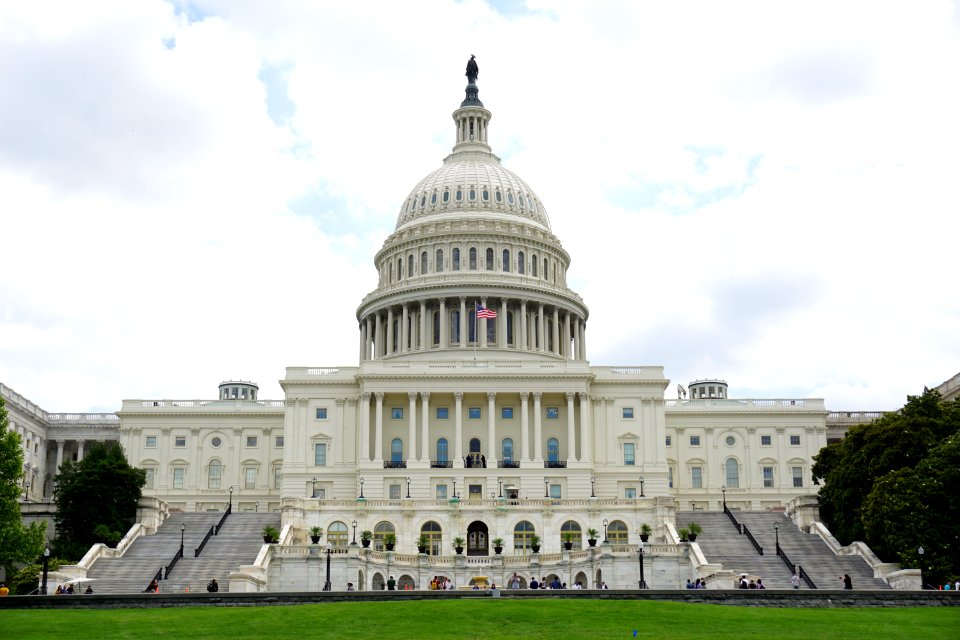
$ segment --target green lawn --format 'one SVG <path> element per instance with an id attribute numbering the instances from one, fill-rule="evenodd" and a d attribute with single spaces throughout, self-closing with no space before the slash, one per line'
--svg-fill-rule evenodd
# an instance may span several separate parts
<path id="1" fill-rule="evenodd" d="M 334 638 L 341 640 L 376 638 L 403 639 L 475 638 L 484 640 L 585 638 L 590 640 L 612 638 L 646 638 L 695 638 L 708 640 L 788 637 L 792 639 L 897 638 L 950 638 L 960 625 L 960 608 L 824 609 L 788 609 L 649 602 L 584 600 L 549 600 L 519 601 L 481 600 L 344 603 L 292 606 L 229 607 L 105 610 L 11 610 L 0 613 L 0 627 L 4 638 L 101 638 L 105 639 L 210 638 Z"/>

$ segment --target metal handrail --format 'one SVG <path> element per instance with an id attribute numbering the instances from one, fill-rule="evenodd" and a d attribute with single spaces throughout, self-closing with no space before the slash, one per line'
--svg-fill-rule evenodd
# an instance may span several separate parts
<path id="1" fill-rule="evenodd" d="M 169 574 L 176 565 L 179 559 L 183 558 L 183 545 L 181 545 L 171 561 L 166 567 L 165 572 L 165 578 L 169 580 Z"/>
<path id="2" fill-rule="evenodd" d="M 750 531 L 746 524 L 741 524 L 742 532 L 746 535 L 760 555 L 763 555 L 763 548 L 756 539 Z"/>
<path id="3" fill-rule="evenodd" d="M 227 508 L 217 524 L 215 526 L 214 535 L 218 535 L 220 530 L 225 523 L 226 519 L 232 512 L 232 504 L 229 504 Z"/>
<path id="4" fill-rule="evenodd" d="M 727 507 L 726 503 L 723 503 L 723 509 L 724 513 L 728 516 L 731 521 L 738 530 L 738 533 L 742 533 L 741 526 L 732 511 Z"/>
<path id="5" fill-rule="evenodd" d="M 793 564 L 777 541 L 775 548 L 777 556 L 781 558 L 791 572 L 796 572 L 796 565 Z"/>
<path id="6" fill-rule="evenodd" d="M 204 537 L 202 541 L 196 549 L 195 547 L 195 552 L 194 557 L 198 557 L 202 551 L 204 547 L 208 541 L 215 533 L 215 527 L 211 525 L 211 527 Z"/>
<path id="7" fill-rule="evenodd" d="M 800 578 L 803 579 L 810 589 L 818 589 L 814 583 L 808 574 L 804 570 L 799 564 L 797 567 Z"/>

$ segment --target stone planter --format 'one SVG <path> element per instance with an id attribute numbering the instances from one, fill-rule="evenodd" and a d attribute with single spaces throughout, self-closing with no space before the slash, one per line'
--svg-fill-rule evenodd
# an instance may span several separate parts
<path id="1" fill-rule="evenodd" d="M 320 536 L 318 535 L 315 536 L 313 535 L 310 536 L 312 544 L 318 544 L 320 539 Z"/>
<path id="2" fill-rule="evenodd" d="M 595 547 L 597 543 L 597 540 L 592 538 L 590 538 L 589 540 L 588 538 L 588 543 L 589 547 Z"/>

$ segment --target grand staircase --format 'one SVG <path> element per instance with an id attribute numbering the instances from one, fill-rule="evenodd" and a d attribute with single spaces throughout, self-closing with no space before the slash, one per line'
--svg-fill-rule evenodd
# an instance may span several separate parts
<path id="1" fill-rule="evenodd" d="M 751 576 L 760 576 L 767 588 L 791 588 L 790 579 L 792 574 L 781 558 L 776 555 L 775 543 L 778 535 L 781 548 L 793 563 L 800 565 L 819 589 L 842 589 L 841 577 L 845 574 L 851 575 L 854 589 L 890 589 L 889 585 L 882 580 L 874 578 L 871 567 L 859 556 L 837 556 L 819 536 L 802 532 L 794 523 L 781 513 L 771 512 L 733 512 L 739 522 L 746 525 L 763 549 L 764 556 L 759 554 L 747 536 L 738 534 L 736 527 L 724 512 L 678 512 L 676 516 L 677 528 L 686 527 L 689 522 L 697 522 L 704 530 L 697 540 L 708 563 L 719 563 L 738 574 L 746 573 Z M 802 581 L 801 589 L 809 588 Z M 774 528 L 775 523 L 779 523 L 779 529 Z"/>
<path id="2" fill-rule="evenodd" d="M 90 568 L 86 576 L 97 580 L 91 584 L 96 594 L 141 593 L 161 567 L 165 567 L 179 550 L 181 537 L 181 525 L 183 523 L 184 557 L 180 559 L 167 578 L 160 582 L 160 592 L 204 591 L 210 578 L 216 578 L 222 591 L 228 591 L 228 574 L 241 565 L 253 563 L 263 543 L 261 533 L 264 526 L 269 525 L 279 528 L 280 516 L 274 513 L 234 513 L 228 516 L 218 535 L 210 537 L 199 557 L 194 557 L 194 549 L 200 544 L 207 533 L 220 519 L 222 513 L 213 512 L 173 513 L 157 530 L 154 535 L 139 537 L 121 558 L 100 558 Z"/>

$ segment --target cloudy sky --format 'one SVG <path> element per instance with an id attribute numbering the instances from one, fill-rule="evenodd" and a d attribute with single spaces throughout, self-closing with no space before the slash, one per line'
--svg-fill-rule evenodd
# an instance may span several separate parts
<path id="1" fill-rule="evenodd" d="M 490 136 L 495 152 L 538 193 L 573 260 L 569 281 L 591 308 L 588 343 L 594 365 L 663 365 L 673 383 L 706 377 L 726 378 L 738 397 L 822 397 L 833 410 L 888 409 L 960 372 L 960 250 L 960 9 L 954 2 L 731 2 L 539 1 L 297 2 L 120 0 L 116 2 L 25 2 L 0 4 L 0 380 L 49 411 L 114 411 L 124 398 L 210 398 L 223 379 L 255 380 L 264 398 L 280 398 L 284 367 L 357 364 L 356 306 L 376 282 L 372 256 L 393 228 L 401 203 L 418 180 L 438 166 L 453 144 L 452 112 L 463 97 L 465 60 L 477 54 L 481 98 L 494 115 Z"/>

